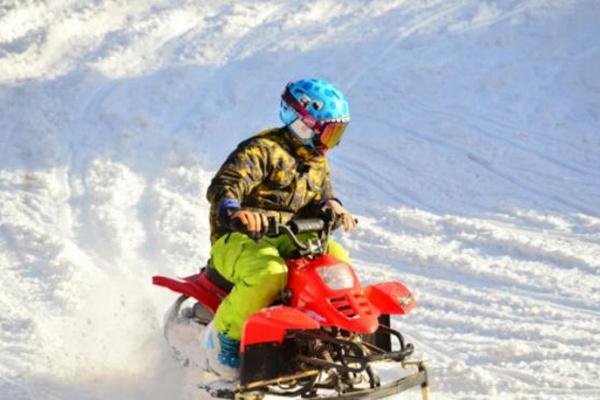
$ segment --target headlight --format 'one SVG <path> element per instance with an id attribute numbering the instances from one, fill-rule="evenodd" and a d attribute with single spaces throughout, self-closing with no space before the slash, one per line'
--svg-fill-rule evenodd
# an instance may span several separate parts
<path id="1" fill-rule="evenodd" d="M 335 290 L 348 289 L 354 287 L 354 277 L 351 271 L 347 265 L 342 263 L 331 266 L 323 267 L 316 269 L 321 278 L 331 289 Z"/>

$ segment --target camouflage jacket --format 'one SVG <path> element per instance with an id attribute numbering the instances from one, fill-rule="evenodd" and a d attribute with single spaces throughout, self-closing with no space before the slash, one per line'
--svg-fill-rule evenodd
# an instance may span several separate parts
<path id="1" fill-rule="evenodd" d="M 238 146 L 228 157 L 212 180 L 207 192 L 207 198 L 211 204 L 210 218 L 212 243 L 228 231 L 218 216 L 219 207 L 225 199 L 236 201 L 242 208 L 260 211 L 285 223 L 294 216 L 315 216 L 323 200 L 333 196 L 330 181 L 329 167 L 325 157 L 314 153 L 299 142 L 292 133 L 284 127 L 264 131 L 242 142 Z"/>

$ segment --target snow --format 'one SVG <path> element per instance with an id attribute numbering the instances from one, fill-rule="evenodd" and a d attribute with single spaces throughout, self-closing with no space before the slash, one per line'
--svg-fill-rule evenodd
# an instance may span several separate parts
<path id="1" fill-rule="evenodd" d="M 308 76 L 328 78 L 345 91 L 351 103 L 352 123 L 341 146 L 331 153 L 334 183 L 340 199 L 360 218 L 360 230 L 339 239 L 352 251 L 353 261 L 365 282 L 399 278 L 412 288 L 419 302 L 413 314 L 393 322 L 417 347 L 417 355 L 429 361 L 433 399 L 600 399 L 600 46 L 600 3 L 590 0 L 470 1 L 466 0 L 278 1 L 131 0 L 30 2 L 11 0 L 0 2 L 0 399 L 195 399 L 195 375 L 172 359 L 162 336 L 162 317 L 175 297 L 149 284 L 152 274 L 187 275 L 205 262 L 209 251 L 208 206 L 204 195 L 213 173 L 238 141 L 261 129 L 277 125 L 278 98 L 286 81 Z"/>

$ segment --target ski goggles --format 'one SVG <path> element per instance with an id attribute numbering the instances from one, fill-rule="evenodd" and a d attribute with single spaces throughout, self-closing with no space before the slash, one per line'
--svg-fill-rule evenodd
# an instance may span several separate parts
<path id="1" fill-rule="evenodd" d="M 289 90 L 289 84 L 282 95 L 282 99 L 298 114 L 300 120 L 315 133 L 315 138 L 314 143 L 316 147 L 324 147 L 328 149 L 335 147 L 339 143 L 348 124 L 347 120 L 320 121 L 315 118 L 308 112 L 306 108 L 301 102 L 297 100 Z"/>
<path id="2" fill-rule="evenodd" d="M 323 124 L 320 133 L 317 132 L 317 145 L 321 145 L 329 149 L 335 147 L 340 141 L 345 131 L 348 124 L 347 122 L 327 122 Z"/>

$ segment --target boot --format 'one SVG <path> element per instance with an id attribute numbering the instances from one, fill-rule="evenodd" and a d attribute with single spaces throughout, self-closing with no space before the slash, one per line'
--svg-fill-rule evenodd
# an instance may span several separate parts
<path id="1" fill-rule="evenodd" d="M 206 370 L 218 376 L 222 379 L 229 381 L 235 381 L 239 379 L 239 367 L 240 363 L 239 354 L 239 341 L 232 339 L 217 331 L 212 320 L 206 327 L 202 343 L 203 347 L 206 352 Z"/>

